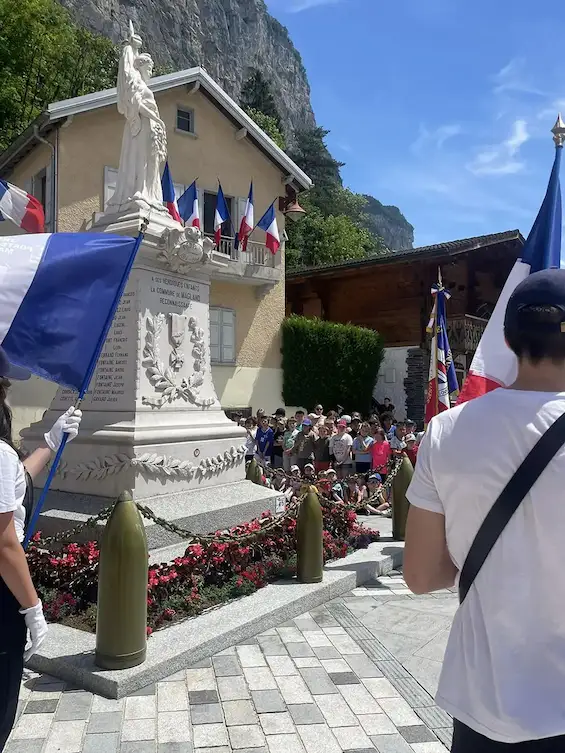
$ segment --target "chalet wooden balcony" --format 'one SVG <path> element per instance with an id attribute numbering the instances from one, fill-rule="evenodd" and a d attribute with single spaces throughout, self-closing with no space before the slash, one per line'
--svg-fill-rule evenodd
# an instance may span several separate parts
<path id="1" fill-rule="evenodd" d="M 482 335 L 485 329 L 488 320 L 467 314 L 462 316 L 448 317 L 448 337 L 451 350 L 453 354 L 458 354 L 475 353 Z"/>

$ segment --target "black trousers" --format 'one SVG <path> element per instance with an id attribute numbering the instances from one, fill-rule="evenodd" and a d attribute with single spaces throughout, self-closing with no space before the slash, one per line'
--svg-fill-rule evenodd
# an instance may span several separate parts
<path id="1" fill-rule="evenodd" d="M 504 743 L 491 740 L 474 731 L 459 721 L 454 720 L 453 741 L 451 752 L 456 753 L 563 753 L 565 749 L 565 735 L 537 740 L 517 743 Z"/>
<path id="2" fill-rule="evenodd" d="M 24 617 L 19 612 L 19 604 L 0 577 L 0 753 L 2 752 L 12 729 L 16 714 L 24 663 L 23 657 L 27 634 Z"/>

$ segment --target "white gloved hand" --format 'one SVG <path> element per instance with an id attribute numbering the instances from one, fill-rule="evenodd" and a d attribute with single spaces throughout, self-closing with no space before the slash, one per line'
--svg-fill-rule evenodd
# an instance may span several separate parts
<path id="1" fill-rule="evenodd" d="M 26 663 L 39 648 L 46 638 L 48 631 L 48 627 L 43 612 L 42 603 L 40 600 L 35 606 L 27 609 L 20 609 L 20 614 L 24 615 L 26 626 L 29 632 L 29 640 L 26 645 L 26 649 L 24 653 L 24 659 Z"/>
<path id="2" fill-rule="evenodd" d="M 54 452 L 58 450 L 62 442 L 64 433 L 68 434 L 67 442 L 69 442 L 77 436 L 82 416 L 82 412 L 73 406 L 66 411 L 55 423 L 49 432 L 44 435 L 45 440 L 49 448 Z"/>

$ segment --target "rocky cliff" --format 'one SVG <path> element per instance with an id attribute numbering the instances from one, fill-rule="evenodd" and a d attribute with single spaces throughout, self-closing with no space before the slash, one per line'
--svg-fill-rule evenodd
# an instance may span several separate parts
<path id="1" fill-rule="evenodd" d="M 144 50 L 151 54 L 159 68 L 174 71 L 201 65 L 235 101 L 239 101 L 242 85 L 255 71 L 259 71 L 270 86 L 288 145 L 292 144 L 293 132 L 315 126 L 315 120 L 310 101 L 310 90 L 306 73 L 299 53 L 294 46 L 285 27 L 268 13 L 264 0 L 59 0 L 72 14 L 78 23 L 119 43 L 124 39 L 130 18 L 143 38 Z M 367 229 L 383 238 L 388 247 L 395 250 L 413 247 L 413 229 L 396 207 L 385 206 L 372 197 L 365 197 L 369 200 Z"/>
<path id="2" fill-rule="evenodd" d="M 310 90 L 306 74 L 300 55 L 292 43 L 285 27 L 270 15 L 263 0 L 101 0 L 60 0 L 71 12 L 79 23 L 118 42 L 124 38 L 129 19 L 133 20 L 144 41 L 143 49 L 151 54 L 159 67 L 174 70 L 201 65 L 237 102 L 244 82 L 254 70 L 259 70 L 270 83 L 286 136 L 290 138 L 295 130 L 315 125 L 310 100 Z"/>
<path id="3" fill-rule="evenodd" d="M 367 205 L 364 211 L 367 216 L 366 228 L 381 237 L 390 250 L 401 250 L 413 248 L 414 239 L 414 228 L 406 219 L 397 207 L 384 205 L 380 201 L 369 195 L 364 195 Z"/>

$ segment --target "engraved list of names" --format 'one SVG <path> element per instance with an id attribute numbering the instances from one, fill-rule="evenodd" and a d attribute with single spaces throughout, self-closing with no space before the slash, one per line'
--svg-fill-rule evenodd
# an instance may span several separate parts
<path id="1" fill-rule="evenodd" d="M 123 295 L 113 320 L 111 328 L 98 361 L 97 366 L 83 405 L 83 410 L 119 410 L 123 408 L 123 399 L 126 394 L 127 383 L 132 390 L 136 381 L 133 371 L 136 367 L 135 360 L 135 349 L 137 320 L 135 303 L 136 289 L 127 289 Z M 74 391 L 65 389 L 60 392 L 60 401 L 62 406 L 68 406 L 77 395 Z"/>

